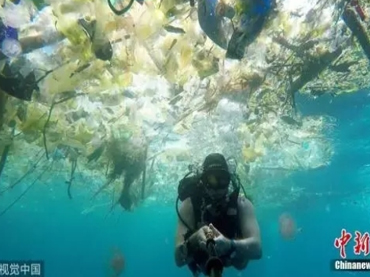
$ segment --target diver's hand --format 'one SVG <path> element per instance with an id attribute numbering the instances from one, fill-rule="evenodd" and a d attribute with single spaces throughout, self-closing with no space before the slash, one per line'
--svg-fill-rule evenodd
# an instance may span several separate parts
<path id="1" fill-rule="evenodd" d="M 208 250 L 206 248 L 206 241 L 207 241 L 206 237 L 206 233 L 210 232 L 211 231 L 209 227 L 207 226 L 203 226 L 189 238 L 189 241 L 191 245 L 197 248 L 200 248 L 204 250 Z"/>
<path id="2" fill-rule="evenodd" d="M 218 256 L 222 256 L 226 255 L 230 252 L 231 246 L 231 241 L 227 238 L 211 224 L 209 226 L 214 235 L 215 246 L 217 253 Z"/>

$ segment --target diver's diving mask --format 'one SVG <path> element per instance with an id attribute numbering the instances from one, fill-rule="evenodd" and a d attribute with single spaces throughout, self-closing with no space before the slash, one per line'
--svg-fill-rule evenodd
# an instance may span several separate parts
<path id="1" fill-rule="evenodd" d="M 212 169 L 214 170 L 210 170 L 203 173 L 203 177 L 202 180 L 205 185 L 207 189 L 218 190 L 224 190 L 228 188 L 231 180 L 229 171 L 224 170 L 220 170 Z"/>

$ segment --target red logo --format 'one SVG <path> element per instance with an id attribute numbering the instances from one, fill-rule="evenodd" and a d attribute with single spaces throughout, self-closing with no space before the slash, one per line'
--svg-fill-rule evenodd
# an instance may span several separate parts
<path id="1" fill-rule="evenodd" d="M 369 247 L 370 241 L 370 237 L 368 232 L 361 234 L 361 232 L 357 231 L 355 231 L 354 242 L 355 242 L 355 246 L 353 247 L 355 255 L 359 255 L 363 252 L 365 256 L 369 255 L 370 251 Z M 342 229 L 340 237 L 335 239 L 334 242 L 334 246 L 339 249 L 340 249 L 340 255 L 344 260 L 346 257 L 346 253 L 345 248 L 352 238 L 353 237 L 351 233 L 347 232 L 346 229 Z"/>
<path id="2" fill-rule="evenodd" d="M 365 232 L 362 236 L 360 232 L 356 231 L 355 234 L 355 241 L 354 252 L 356 255 L 360 255 L 363 252 L 366 257 L 369 253 L 369 233 L 367 232 Z"/>
<path id="3" fill-rule="evenodd" d="M 353 236 L 344 229 L 342 229 L 341 233 L 341 237 L 335 239 L 334 244 L 334 245 L 336 248 L 340 248 L 340 254 L 343 259 L 347 258 L 346 257 L 346 255 L 345 248 L 348 243 L 352 237 Z"/>

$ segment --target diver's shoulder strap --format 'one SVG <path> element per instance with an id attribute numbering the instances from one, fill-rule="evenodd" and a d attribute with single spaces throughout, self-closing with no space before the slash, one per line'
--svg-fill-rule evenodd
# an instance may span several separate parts
<path id="1" fill-rule="evenodd" d="M 202 198 L 199 196 L 196 195 L 191 197 L 191 202 L 193 207 L 194 219 L 194 226 L 196 230 L 198 226 L 198 225 L 201 221 L 201 212 Z"/>

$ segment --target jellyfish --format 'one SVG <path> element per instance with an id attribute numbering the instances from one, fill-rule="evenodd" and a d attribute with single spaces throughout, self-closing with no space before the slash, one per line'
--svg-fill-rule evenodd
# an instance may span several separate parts
<path id="1" fill-rule="evenodd" d="M 285 239 L 289 240 L 294 239 L 296 234 L 302 230 L 299 228 L 297 228 L 296 224 L 293 218 L 290 214 L 286 213 L 283 213 L 279 218 L 279 227 L 280 235 Z"/>
<path id="2" fill-rule="evenodd" d="M 110 259 L 109 266 L 111 274 L 112 277 L 117 277 L 121 275 L 125 267 L 125 261 L 124 257 L 122 253 L 118 248 L 114 248 L 113 251 L 113 253 Z"/>

